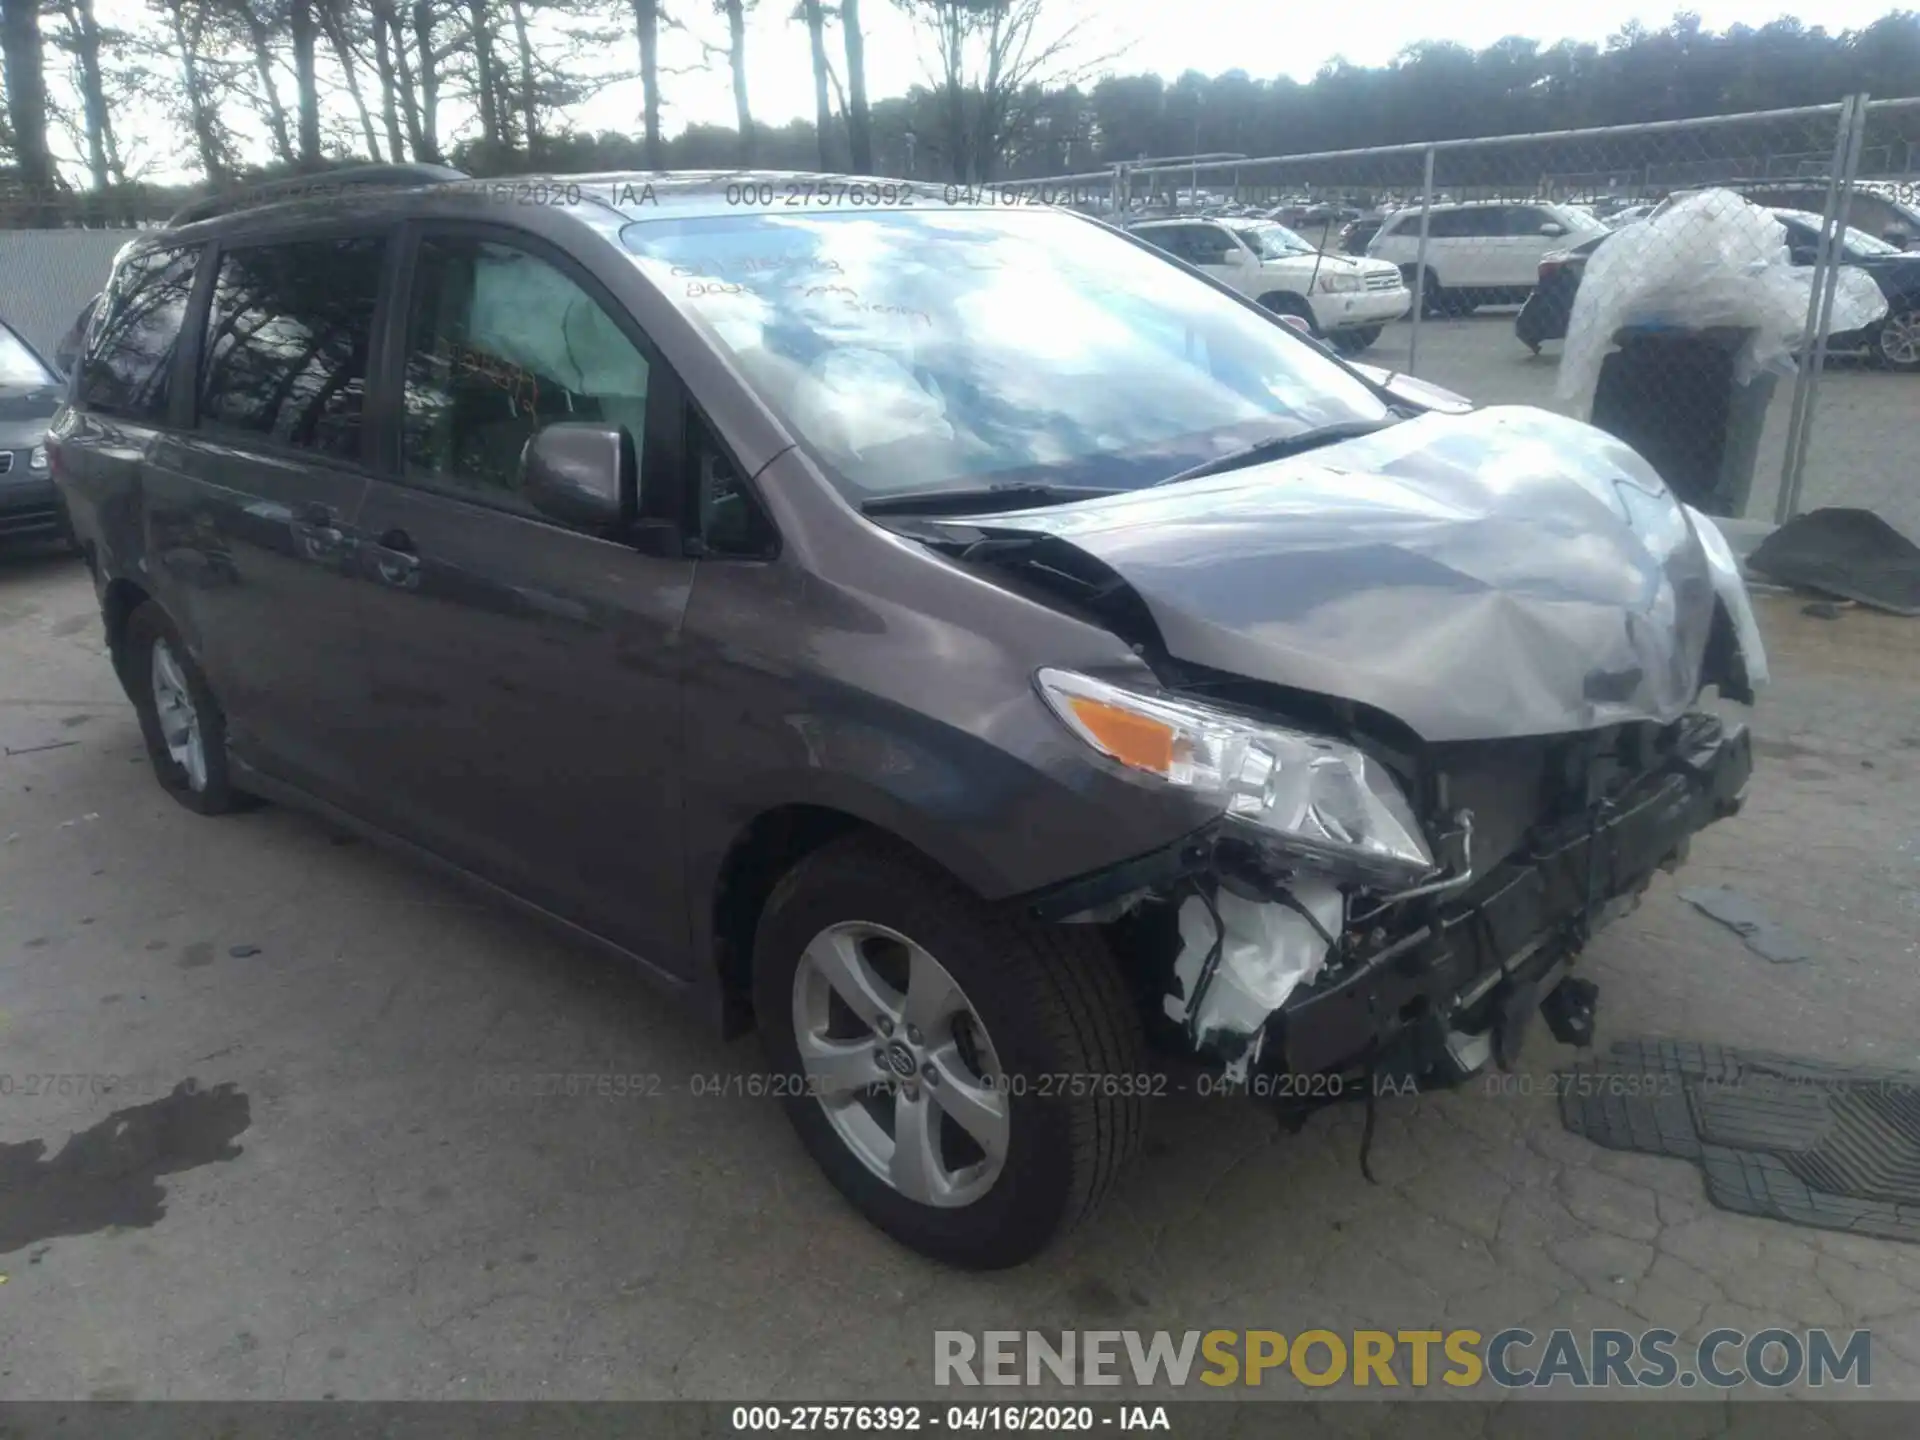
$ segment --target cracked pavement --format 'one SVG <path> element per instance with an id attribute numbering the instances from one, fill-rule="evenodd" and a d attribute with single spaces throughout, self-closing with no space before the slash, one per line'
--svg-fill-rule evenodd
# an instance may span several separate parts
<path id="1" fill-rule="evenodd" d="M 1573 1054 L 1533 1026 L 1521 1072 L 1447 1095 L 1383 1099 L 1370 1186 L 1358 1170 L 1359 1106 L 1323 1112 L 1289 1135 L 1248 1102 L 1181 1097 L 1153 1112 L 1145 1157 L 1102 1215 L 1023 1270 L 986 1276 L 952 1273 L 896 1247 L 847 1208 L 805 1157 L 774 1100 L 692 1093 L 760 1066 L 752 1041 L 724 1045 L 617 966 L 406 862 L 281 808 L 205 822 L 167 799 L 150 778 L 133 717 L 104 657 L 85 571 L 69 560 L 0 559 L 0 742 L 0 870 L 0 1072 L 127 1077 L 118 1091 L 0 1096 L 0 1153 L 40 1140 L 48 1157 L 122 1107 L 228 1082 L 247 1100 L 235 1155 L 156 1175 L 160 1205 L 0 1254 L 0 1394 L 16 1398 L 930 1398 L 935 1329 L 1628 1328 L 1871 1328 L 1874 1396 L 1920 1398 L 1920 1246 L 1809 1230 L 1714 1210 L 1692 1163 L 1603 1150 L 1562 1131 L 1547 1081 Z M 1602 986 L 1600 1040 L 1665 1034 L 1851 1063 L 1920 1066 L 1920 626 L 1856 610 L 1818 621 L 1791 596 L 1760 597 L 1777 680 L 1755 716 L 1759 768 L 1746 812 L 1701 836 L 1681 877 L 1658 876 L 1644 906 L 1598 937 L 1583 966 Z M 1739 886 L 1815 948 L 1813 962 L 1772 966 L 1677 897 L 1681 884 Z M 623 1096 L 501 1096 L 493 1079 L 551 1072 L 660 1078 Z M 1259 1396 L 1355 1396 L 1269 1377 Z"/>

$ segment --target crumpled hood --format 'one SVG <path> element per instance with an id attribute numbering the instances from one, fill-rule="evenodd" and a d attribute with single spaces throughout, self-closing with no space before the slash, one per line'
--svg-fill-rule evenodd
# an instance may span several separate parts
<path id="1" fill-rule="evenodd" d="M 993 530 L 1051 534 L 1100 559 L 1139 592 L 1173 657 L 1222 671 L 1374 706 L 1433 742 L 1571 732 L 1620 722 L 1677 719 L 1695 699 L 1716 603 L 1714 575 L 1686 512 L 1647 463 L 1622 442 L 1581 422 L 1534 409 L 1497 406 L 1463 415 L 1425 415 L 1357 440 L 1199 481 L 970 522 Z"/>

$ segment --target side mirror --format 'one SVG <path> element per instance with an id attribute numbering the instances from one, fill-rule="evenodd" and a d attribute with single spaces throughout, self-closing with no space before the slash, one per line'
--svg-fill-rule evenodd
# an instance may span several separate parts
<path id="1" fill-rule="evenodd" d="M 1220 262 L 1230 267 L 1242 267 L 1252 263 L 1253 258 L 1245 251 L 1236 246 L 1226 250 L 1222 256 Z"/>
<path id="2" fill-rule="evenodd" d="M 1552 237 L 1560 237 L 1568 233 L 1566 227 L 1557 222 L 1548 222 L 1540 225 L 1540 233 L 1545 236 Z"/>
<path id="3" fill-rule="evenodd" d="M 521 458 L 522 489 L 527 501 L 543 514 L 562 523 L 598 531 L 613 531 L 629 525 L 638 513 L 637 468 L 632 441 L 624 427 L 578 422 L 561 422 L 545 426 L 528 441 Z"/>

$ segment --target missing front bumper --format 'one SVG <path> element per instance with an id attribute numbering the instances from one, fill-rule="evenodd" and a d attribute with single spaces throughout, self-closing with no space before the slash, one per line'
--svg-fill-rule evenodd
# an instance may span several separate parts
<path id="1" fill-rule="evenodd" d="M 1636 898 L 1656 869 L 1678 863 L 1693 833 L 1737 811 L 1753 763 L 1746 730 L 1697 715 L 1669 764 L 1501 864 L 1470 890 L 1432 905 L 1426 922 L 1381 953 L 1300 990 L 1268 1021 L 1261 1066 L 1299 1075 L 1365 1069 L 1429 1085 L 1455 1083 L 1487 1061 L 1511 1059 L 1526 1018 L 1558 992 L 1549 1018 L 1575 1038 L 1582 1032 L 1577 994 L 1559 990 L 1567 969 L 1593 931 Z M 1584 1029 L 1591 1033 L 1591 995 Z"/>

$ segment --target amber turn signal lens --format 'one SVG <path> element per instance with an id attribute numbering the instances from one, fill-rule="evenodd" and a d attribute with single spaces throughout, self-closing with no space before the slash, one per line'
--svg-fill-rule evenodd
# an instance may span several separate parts
<path id="1" fill-rule="evenodd" d="M 1173 766 L 1175 730 L 1169 725 L 1084 696 L 1066 698 L 1075 716 L 1104 752 L 1123 763 L 1164 776 L 1170 773 Z"/>

